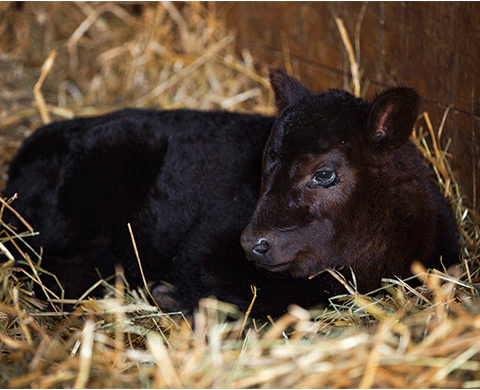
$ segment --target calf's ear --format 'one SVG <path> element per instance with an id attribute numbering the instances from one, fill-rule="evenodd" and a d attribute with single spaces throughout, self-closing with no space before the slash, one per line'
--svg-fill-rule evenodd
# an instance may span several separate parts
<path id="1" fill-rule="evenodd" d="M 275 94 L 275 101 L 278 111 L 281 112 L 286 107 L 299 101 L 303 97 L 311 93 L 311 91 L 294 78 L 290 76 L 284 71 L 280 69 L 269 68 L 270 80 L 272 86 Z"/>
<path id="2" fill-rule="evenodd" d="M 370 141 L 378 146 L 393 149 L 403 145 L 409 138 L 412 132 L 413 126 L 417 118 L 419 106 L 419 96 L 413 89 L 401 87 L 395 87 L 387 90 L 377 96 L 371 105 L 367 125 L 367 135 Z"/>

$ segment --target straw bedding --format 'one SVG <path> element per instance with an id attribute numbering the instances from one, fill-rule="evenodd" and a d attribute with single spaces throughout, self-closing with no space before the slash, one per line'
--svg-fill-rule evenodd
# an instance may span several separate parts
<path id="1" fill-rule="evenodd" d="M 444 124 L 434 128 L 425 112 L 417 122 L 414 137 L 431 166 L 440 186 L 452 202 L 461 228 L 463 264 L 455 270 L 428 272 L 417 264 L 413 270 L 425 283 L 414 290 L 401 280 L 387 280 L 384 291 L 358 295 L 353 287 L 345 284 L 345 295 L 333 299 L 328 307 L 309 311 L 293 306 L 287 315 L 264 324 L 252 321 L 229 305 L 209 299 L 203 301 L 193 319 L 187 319 L 180 313 L 163 313 L 148 300 L 143 290 L 129 290 L 120 268 L 113 279 L 102 281 L 108 291 L 104 299 L 86 299 L 70 302 L 60 299 L 43 302 L 32 296 L 32 284 L 41 282 L 40 254 L 28 253 L 16 261 L 30 264 L 30 271 L 20 271 L 13 259 L 0 266 L 0 387 L 219 387 L 223 388 L 402 387 L 480 387 L 480 318 L 478 249 L 480 240 L 479 217 L 465 206 L 449 164 L 448 142 L 439 143 Z M 247 51 L 235 51 L 234 39 L 222 21 L 228 4 L 180 3 L 4 3 L 0 4 L 0 189 L 5 183 L 8 163 L 24 138 L 42 123 L 75 116 L 97 114 L 129 106 L 145 107 L 220 109 L 273 114 L 273 97 L 268 85 L 265 66 L 256 62 Z M 20 218 L 16 233 L 1 223 L 0 251 L 5 252 L 1 243 L 9 239 L 18 240 L 35 230 Z M 15 200 L 1 200 L 0 219 L 5 208 L 15 208 Z M 65 303 L 74 309 L 67 312 Z M 2 261 L 10 254 L 3 252 Z"/>

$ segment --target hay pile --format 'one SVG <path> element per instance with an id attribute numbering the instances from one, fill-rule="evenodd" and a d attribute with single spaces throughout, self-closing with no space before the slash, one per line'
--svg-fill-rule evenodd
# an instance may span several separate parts
<path id="1" fill-rule="evenodd" d="M 235 53 L 234 35 L 228 32 L 223 21 L 228 5 L 209 3 L 207 7 L 200 3 L 125 4 L 107 3 L 17 3 L 1 2 L 0 7 L 0 109 L 0 154 L 2 158 L 0 165 L 4 167 L 22 140 L 41 124 L 76 116 L 101 114 L 126 107 L 162 107 L 168 109 L 186 107 L 200 109 L 219 109 L 274 114 L 268 79 L 258 74 L 267 74 L 266 67 L 256 63 L 246 50 L 239 56 Z M 2 170 L 1 179 L 6 180 L 6 171 Z"/>
<path id="2" fill-rule="evenodd" d="M 442 149 L 439 142 L 443 124 L 435 130 L 425 113 L 419 120 L 414 137 L 432 166 L 440 185 L 453 203 L 461 229 L 464 264 L 450 275 L 445 272 L 426 273 L 418 264 L 414 270 L 425 283 L 414 291 L 400 280 L 387 280 L 386 294 L 360 295 L 345 284 L 345 296 L 336 297 L 325 310 L 309 311 L 293 306 L 285 316 L 265 324 L 249 322 L 231 306 L 210 299 L 202 301 L 193 323 L 180 313 L 162 313 L 146 299 L 140 290 L 129 290 L 124 286 L 121 269 L 107 287 L 106 298 L 77 301 L 74 313 L 63 311 L 61 300 L 41 302 L 31 294 L 31 285 L 38 282 L 37 256 L 32 252 L 17 260 L 31 265 L 31 272 L 19 271 L 13 259 L 0 266 L 0 387 L 268 387 L 480 387 L 480 317 L 478 252 L 480 233 L 478 216 L 464 206 L 449 165 L 448 145 Z M 218 108 L 273 114 L 272 96 L 261 64 L 256 64 L 248 53 L 236 54 L 233 41 L 222 22 L 226 5 L 190 3 L 183 4 L 47 3 L 0 3 L 0 78 L 0 163 L 4 168 L 21 141 L 41 123 L 77 115 L 97 114 L 128 106 L 177 108 L 182 106 L 207 109 Z M 1 221 L 4 207 L 15 207 L 15 202 L 3 201 L 0 208 L 0 244 L 13 235 L 19 240 L 29 232 L 28 221 L 20 222 L 15 235 Z M 227 316 L 239 319 L 226 322 Z"/>

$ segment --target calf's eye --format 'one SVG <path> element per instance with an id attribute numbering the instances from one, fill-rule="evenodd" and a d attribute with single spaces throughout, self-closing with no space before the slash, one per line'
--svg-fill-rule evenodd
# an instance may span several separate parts
<path id="1" fill-rule="evenodd" d="M 336 179 L 336 173 L 334 170 L 328 169 L 323 169 L 325 170 L 320 170 L 316 172 L 312 175 L 311 182 L 310 180 L 311 187 L 315 187 L 320 186 L 326 188 L 331 186 L 335 183 Z"/>

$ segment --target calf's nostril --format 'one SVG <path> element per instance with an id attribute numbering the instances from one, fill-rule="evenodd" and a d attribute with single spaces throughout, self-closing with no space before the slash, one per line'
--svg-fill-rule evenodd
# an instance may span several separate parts
<path id="1" fill-rule="evenodd" d="M 269 249 L 270 247 L 269 243 L 264 239 L 260 239 L 254 246 L 252 249 L 252 250 L 256 255 L 260 256 L 264 256 Z"/>

